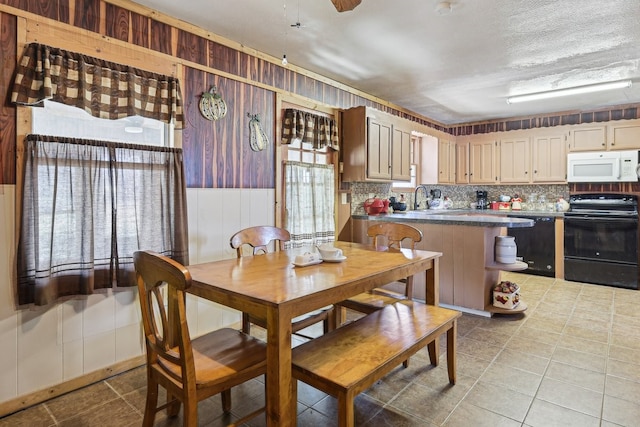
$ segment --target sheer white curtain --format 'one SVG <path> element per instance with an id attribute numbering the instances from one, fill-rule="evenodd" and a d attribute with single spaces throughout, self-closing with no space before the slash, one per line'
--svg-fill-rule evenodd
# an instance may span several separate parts
<path id="1" fill-rule="evenodd" d="M 291 240 L 287 246 L 292 247 L 303 247 L 335 240 L 334 195 L 334 165 L 328 165 L 293 162 L 289 161 L 285 165 L 285 205 L 286 209 L 285 228 L 291 233 Z"/>

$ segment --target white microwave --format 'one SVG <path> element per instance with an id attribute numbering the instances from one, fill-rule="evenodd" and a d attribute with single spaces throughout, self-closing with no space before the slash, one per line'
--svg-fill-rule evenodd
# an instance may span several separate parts
<path id="1" fill-rule="evenodd" d="M 623 151 L 577 152 L 568 154 L 567 173 L 567 178 L 568 182 L 637 182 L 639 177 L 639 150 L 625 150 Z"/>

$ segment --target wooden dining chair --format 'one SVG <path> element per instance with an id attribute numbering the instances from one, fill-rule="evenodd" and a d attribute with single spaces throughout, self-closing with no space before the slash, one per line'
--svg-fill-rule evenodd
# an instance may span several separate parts
<path id="1" fill-rule="evenodd" d="M 238 259 L 243 256 L 243 248 L 247 246 L 252 248 L 251 255 L 258 255 L 270 252 L 270 245 L 273 245 L 274 250 L 283 250 L 285 242 L 290 241 L 290 233 L 286 230 L 278 227 L 270 226 L 257 226 L 244 229 L 234 234 L 230 239 L 230 246 L 236 250 Z M 320 322 L 323 322 L 323 332 L 325 333 L 335 328 L 335 317 L 333 314 L 333 306 L 329 306 L 294 318 L 292 324 L 292 332 L 297 333 L 303 329 Z M 242 316 L 242 331 L 248 334 L 252 323 L 266 329 L 267 324 L 266 319 L 243 313 Z"/>
<path id="2" fill-rule="evenodd" d="M 198 426 L 198 402 L 221 392 L 223 412 L 228 413 L 231 408 L 230 388 L 266 373 L 266 343 L 234 329 L 228 328 L 219 329 L 191 340 L 186 319 L 185 292 L 191 285 L 191 275 L 183 265 L 169 258 L 150 251 L 139 251 L 134 253 L 134 262 L 146 344 L 147 372 L 147 392 L 143 426 L 148 427 L 153 425 L 156 413 L 166 408 L 169 415 L 177 415 L 181 403 L 184 407 L 183 414 L 183 426 Z M 158 395 L 159 385 L 167 390 L 167 403 L 158 408 Z M 162 289 L 166 283 L 168 311 L 165 307 Z M 265 409 L 263 408 L 244 417 L 243 422 L 253 417 Z"/>
<path id="3" fill-rule="evenodd" d="M 402 292 L 395 291 L 384 287 L 377 288 L 355 296 L 336 304 L 336 312 L 343 307 L 365 314 L 369 314 L 380 309 L 389 304 L 393 304 L 399 300 L 411 298 L 413 294 L 413 275 L 392 284 L 388 287 L 403 288 Z M 418 229 L 407 224 L 387 222 L 379 222 L 369 227 L 366 234 L 372 238 L 374 247 L 379 251 L 398 251 L 405 246 L 411 249 L 415 249 L 415 243 L 422 241 L 422 232 Z M 339 312 L 335 319 L 338 327 L 343 317 Z"/>

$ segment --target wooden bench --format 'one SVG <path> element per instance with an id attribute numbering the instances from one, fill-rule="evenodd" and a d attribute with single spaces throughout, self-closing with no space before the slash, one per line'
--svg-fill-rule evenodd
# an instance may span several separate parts
<path id="1" fill-rule="evenodd" d="M 449 382 L 455 385 L 456 377 L 456 346 L 457 318 L 461 316 L 461 312 L 413 301 L 407 300 L 393 304 L 299 346 L 292 350 L 292 373 L 294 378 L 302 381 L 326 393 L 338 398 L 339 426 L 353 426 L 355 421 L 353 403 L 355 397 L 425 346 L 429 347 L 430 362 L 434 365 L 438 365 L 437 340 L 442 333 L 447 332 L 447 359 Z M 297 386 L 294 380 L 294 392 Z"/>

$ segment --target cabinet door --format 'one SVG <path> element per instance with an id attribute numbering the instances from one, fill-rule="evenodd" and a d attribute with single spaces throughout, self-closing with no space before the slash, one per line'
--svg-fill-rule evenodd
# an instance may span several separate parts
<path id="1" fill-rule="evenodd" d="M 461 184 L 465 184 L 469 183 L 469 143 L 465 142 L 455 144 L 455 150 L 456 154 L 455 157 L 456 167 L 455 165 L 456 173 L 456 183 Z"/>
<path id="2" fill-rule="evenodd" d="M 608 125 L 609 130 L 608 137 L 609 145 L 609 149 L 612 150 L 640 149 L 640 124 L 638 120 L 630 122 L 632 123 L 626 122 L 623 124 Z"/>
<path id="3" fill-rule="evenodd" d="M 530 141 L 529 137 L 521 137 L 523 138 L 505 139 L 500 141 L 499 181 L 502 183 L 530 183 Z"/>
<path id="4" fill-rule="evenodd" d="M 495 183 L 496 179 L 494 167 L 495 143 L 495 139 L 488 140 L 472 141 L 469 148 L 470 156 L 470 183 Z"/>
<path id="5" fill-rule="evenodd" d="M 597 126 L 595 127 L 590 127 L 579 129 L 569 131 L 570 139 L 569 151 L 575 152 L 576 151 L 589 151 L 606 150 L 606 137 L 605 126 Z"/>
<path id="6" fill-rule="evenodd" d="M 566 137 L 563 133 L 562 135 L 546 136 L 534 136 L 532 149 L 533 157 L 533 183 L 546 182 L 566 182 L 566 168 L 567 164 L 566 143 Z"/>
<path id="7" fill-rule="evenodd" d="M 367 138 L 367 178 L 391 180 L 391 165 L 390 158 L 391 148 L 392 126 L 389 124 L 368 117 L 367 122 L 368 131 Z"/>
<path id="8" fill-rule="evenodd" d="M 455 183 L 455 146 L 451 141 L 439 139 L 438 148 L 438 183 Z"/>
<path id="9" fill-rule="evenodd" d="M 410 171 L 412 153 L 411 152 L 412 143 L 411 136 L 411 132 L 395 126 L 393 128 L 393 135 L 391 159 L 392 161 L 391 176 L 394 181 L 411 181 L 411 169 Z"/>

